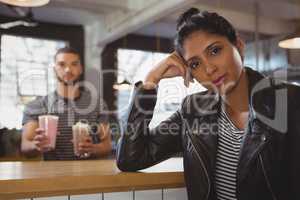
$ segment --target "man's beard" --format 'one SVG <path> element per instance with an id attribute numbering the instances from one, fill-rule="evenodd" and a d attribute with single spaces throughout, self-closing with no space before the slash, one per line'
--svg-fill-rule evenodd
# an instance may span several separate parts
<path id="1" fill-rule="evenodd" d="M 62 78 L 58 76 L 58 75 L 55 71 L 55 75 L 56 75 L 58 81 L 62 83 L 66 86 L 73 86 L 77 83 L 80 82 L 81 78 L 81 77 L 80 75 L 77 79 L 70 81 L 66 81 L 62 79 Z"/>

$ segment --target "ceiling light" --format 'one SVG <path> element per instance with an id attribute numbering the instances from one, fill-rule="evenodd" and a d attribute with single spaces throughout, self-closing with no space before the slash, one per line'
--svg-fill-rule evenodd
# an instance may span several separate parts
<path id="1" fill-rule="evenodd" d="M 43 6 L 49 3 L 50 0 L 0 0 L 0 2 L 11 5 L 15 6 L 26 7 L 36 7 Z"/>
<path id="2" fill-rule="evenodd" d="M 297 31 L 297 32 L 287 37 L 279 42 L 278 45 L 279 47 L 289 49 L 300 49 L 300 31 Z"/>

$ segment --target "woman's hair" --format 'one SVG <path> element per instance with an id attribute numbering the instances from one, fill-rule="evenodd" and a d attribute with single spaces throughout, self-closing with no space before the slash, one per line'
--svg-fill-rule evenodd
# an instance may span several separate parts
<path id="1" fill-rule="evenodd" d="M 190 8 L 179 17 L 177 21 L 177 24 L 175 40 L 175 49 L 179 54 L 183 55 L 183 43 L 186 38 L 191 34 L 196 31 L 203 31 L 209 33 L 215 34 L 226 37 L 231 43 L 235 45 L 237 41 L 237 33 L 233 26 L 223 17 L 214 12 L 202 11 L 196 8 Z"/>

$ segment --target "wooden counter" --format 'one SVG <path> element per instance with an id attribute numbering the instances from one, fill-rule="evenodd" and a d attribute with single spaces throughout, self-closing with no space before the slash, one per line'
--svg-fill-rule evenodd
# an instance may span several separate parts
<path id="1" fill-rule="evenodd" d="M 41 161 L 19 162 L 0 162 L 0 199 L 32 198 L 37 197 L 82 194 L 88 194 L 104 192 L 113 192 L 139 190 L 157 189 L 162 188 L 175 188 L 184 187 L 182 160 L 181 158 L 173 158 L 147 169 L 137 172 L 130 173 L 120 172 L 116 166 L 115 160 L 70 161 Z"/>

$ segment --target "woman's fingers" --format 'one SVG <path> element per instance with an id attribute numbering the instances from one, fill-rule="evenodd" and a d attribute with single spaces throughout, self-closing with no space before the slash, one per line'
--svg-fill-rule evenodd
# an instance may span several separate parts
<path id="1" fill-rule="evenodd" d="M 181 74 L 180 75 L 184 77 L 186 73 L 186 67 L 183 59 L 175 52 L 173 52 L 170 56 L 170 58 L 172 62 L 172 66 L 174 66 L 178 67 L 181 72 Z"/>
<path id="2" fill-rule="evenodd" d="M 186 73 L 184 80 L 184 85 L 187 87 L 189 87 L 190 82 L 194 82 L 190 68 L 187 68 Z"/>
<path id="3" fill-rule="evenodd" d="M 165 74 L 165 76 L 169 77 L 180 76 L 184 79 L 184 85 L 187 87 L 189 87 L 189 83 L 192 82 L 194 82 L 191 72 L 190 68 L 188 68 L 185 62 L 181 56 L 176 52 L 173 52 L 170 56 L 170 62 L 169 67 Z"/>
<path id="4" fill-rule="evenodd" d="M 185 76 L 183 77 L 184 79 L 184 84 L 188 87 L 190 82 L 194 83 L 194 80 L 192 75 L 191 70 L 187 65 L 187 64 L 183 58 L 176 52 L 173 53 L 173 54 L 176 59 L 181 63 L 185 70 Z"/>

